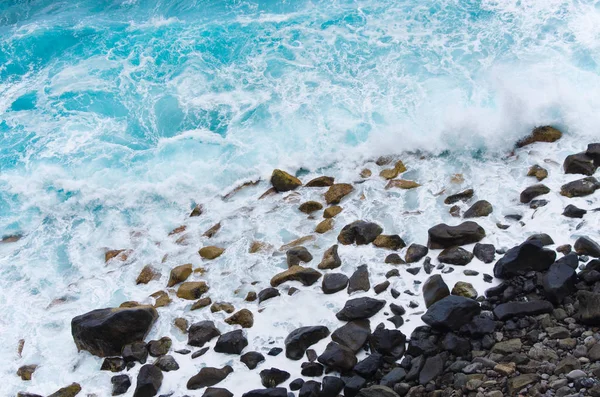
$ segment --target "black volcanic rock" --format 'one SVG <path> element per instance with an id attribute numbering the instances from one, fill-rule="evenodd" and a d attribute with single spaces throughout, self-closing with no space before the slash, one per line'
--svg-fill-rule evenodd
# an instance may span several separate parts
<path id="1" fill-rule="evenodd" d="M 464 266 L 471 262 L 474 256 L 473 254 L 466 250 L 460 247 L 452 247 L 444 249 L 439 255 L 438 258 L 438 262 L 448 264 L 460 266 Z"/>
<path id="2" fill-rule="evenodd" d="M 332 335 L 332 340 L 351 349 L 352 351 L 357 352 L 364 346 L 371 333 L 369 320 L 364 319 L 358 320 L 351 321 L 334 331 Z"/>
<path id="3" fill-rule="evenodd" d="M 439 224 L 429 229 L 428 232 L 429 237 L 428 246 L 431 249 L 443 249 L 478 242 L 485 237 L 485 230 L 475 222 L 471 221 L 468 221 L 456 226 L 451 226 L 444 224 Z"/>
<path id="4" fill-rule="evenodd" d="M 349 282 L 348 278 L 345 274 L 341 273 L 328 273 L 324 275 L 322 282 L 322 290 L 324 294 L 332 294 L 340 291 L 344 289 L 348 286 Z"/>
<path id="5" fill-rule="evenodd" d="M 542 184 L 537 184 L 528 187 L 520 193 L 520 202 L 526 204 L 531 202 L 535 198 L 542 195 L 549 193 L 550 189 L 546 185 Z"/>
<path id="6" fill-rule="evenodd" d="M 240 354 L 244 348 L 249 344 L 242 330 L 235 330 L 230 332 L 223 334 L 219 337 L 214 348 L 215 352 L 231 354 Z"/>
<path id="7" fill-rule="evenodd" d="M 434 328 L 443 329 L 457 330 L 465 324 L 469 322 L 472 318 L 480 313 L 481 309 L 480 304 L 471 299 L 453 295 L 449 295 L 443 299 L 433 304 L 421 318 L 424 322 Z"/>
<path id="8" fill-rule="evenodd" d="M 73 318 L 71 324 L 72 335 L 78 350 L 85 350 L 99 357 L 116 356 L 120 355 L 124 345 L 143 340 L 147 335 L 158 316 L 157 310 L 149 306 L 139 306 L 130 308 L 111 308 L 95 310 Z"/>
<path id="9" fill-rule="evenodd" d="M 345 304 L 344 308 L 336 314 L 337 320 L 347 321 L 370 318 L 378 312 L 384 307 L 386 302 L 383 300 L 379 300 L 368 297 L 349 299 Z"/>
<path id="10" fill-rule="evenodd" d="M 552 250 L 543 248 L 542 243 L 538 240 L 529 240 L 516 247 L 509 249 L 503 257 L 497 261 L 494 267 L 494 276 L 503 279 L 525 274 L 530 271 L 546 271 L 556 259 L 556 252 Z"/>
<path id="11" fill-rule="evenodd" d="M 142 366 L 138 374 L 136 388 L 134 392 L 134 397 L 151 397 L 156 395 L 162 384 L 163 379 L 163 375 L 161 370 L 157 367 L 151 364 L 147 364 Z"/>
<path id="12" fill-rule="evenodd" d="M 191 325 L 188 331 L 188 344 L 192 346 L 201 347 L 206 343 L 213 339 L 221 334 L 219 330 L 215 326 L 213 321 L 201 321 Z"/>
<path id="13" fill-rule="evenodd" d="M 318 361 L 322 364 L 336 370 L 345 371 L 349 371 L 356 365 L 357 361 L 355 354 L 351 349 L 334 342 L 330 342 L 323 353 L 318 357 Z"/>
<path id="14" fill-rule="evenodd" d="M 574 269 L 567 264 L 555 262 L 543 276 L 542 283 L 546 297 L 553 303 L 557 304 L 563 301 L 563 299 L 575 293 L 576 291 L 577 276 Z"/>
<path id="15" fill-rule="evenodd" d="M 219 383 L 224 380 L 227 376 L 233 372 L 232 367 L 228 366 L 224 366 L 223 368 L 203 367 L 198 373 L 188 380 L 187 385 L 187 389 L 192 390 L 199 389 L 205 387 L 212 386 Z"/>
<path id="16" fill-rule="evenodd" d="M 423 291 L 423 295 L 426 307 L 428 308 L 436 302 L 450 295 L 450 291 L 447 285 L 439 274 L 437 274 L 428 278 L 423 285 L 422 289 Z"/>
<path id="17" fill-rule="evenodd" d="M 493 312 L 495 316 L 498 320 L 504 321 L 511 318 L 521 316 L 529 316 L 547 313 L 551 313 L 554 308 L 550 302 L 543 300 L 534 300 L 536 301 L 518 302 L 510 302 L 497 305 Z"/>
<path id="18" fill-rule="evenodd" d="M 343 227 L 338 237 L 338 242 L 342 244 L 347 245 L 354 243 L 358 245 L 364 245 L 372 243 L 383 231 L 381 227 L 375 223 L 358 220 Z"/>
<path id="19" fill-rule="evenodd" d="M 307 348 L 330 335 L 327 327 L 323 326 L 304 326 L 293 331 L 285 338 L 286 354 L 287 359 L 300 360 L 304 355 Z"/>

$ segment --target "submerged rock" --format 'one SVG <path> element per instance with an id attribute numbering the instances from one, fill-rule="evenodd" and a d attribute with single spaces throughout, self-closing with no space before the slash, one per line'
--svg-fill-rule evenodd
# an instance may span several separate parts
<path id="1" fill-rule="evenodd" d="M 78 350 L 85 350 L 100 357 L 119 356 L 124 346 L 130 343 L 143 340 L 158 317 L 157 309 L 147 306 L 139 306 L 134 308 L 117 308 L 99 309 L 73 318 L 71 325 L 72 335 Z"/>
<path id="2" fill-rule="evenodd" d="M 277 169 L 275 169 L 272 174 L 271 179 L 271 183 L 277 192 L 286 192 L 297 188 L 303 184 L 299 179 L 284 171 Z"/>
<path id="3" fill-rule="evenodd" d="M 485 237 L 485 230 L 475 222 L 471 221 L 466 221 L 457 226 L 451 226 L 444 224 L 439 224 L 433 227 L 428 230 L 429 239 L 428 243 L 428 247 L 432 249 L 443 249 L 478 242 Z"/>

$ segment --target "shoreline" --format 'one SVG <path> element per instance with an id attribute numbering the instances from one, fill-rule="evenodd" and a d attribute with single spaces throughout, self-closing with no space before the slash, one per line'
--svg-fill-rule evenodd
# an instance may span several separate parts
<path id="1" fill-rule="evenodd" d="M 304 187 L 299 187 L 295 177 L 283 173 L 279 174 L 279 190 L 295 187 L 286 192 L 267 196 L 262 200 L 257 200 L 256 192 L 265 186 L 266 181 L 256 183 L 239 190 L 235 187 L 221 198 L 222 204 L 209 203 L 219 208 L 211 214 L 214 209 L 206 206 L 200 214 L 189 219 L 162 240 L 151 242 L 166 251 L 168 256 L 149 264 L 143 263 L 143 259 L 137 256 L 136 247 L 110 247 L 116 250 L 133 250 L 120 252 L 112 251 L 107 257 L 107 271 L 122 272 L 124 267 L 129 267 L 126 285 L 131 285 L 131 276 L 140 283 L 135 292 L 123 295 L 130 297 L 139 296 L 138 303 L 158 306 L 158 320 L 150 330 L 146 340 L 159 340 L 165 336 L 170 338 L 172 346 L 167 349 L 168 355 L 172 355 L 178 364 L 179 369 L 175 371 L 165 371 L 158 394 L 173 392 L 177 395 L 203 395 L 203 390 L 185 391 L 183 385 L 205 365 L 218 368 L 229 364 L 233 371 L 214 387 L 228 388 L 236 396 L 261 387 L 261 380 L 257 372 L 273 367 L 289 372 L 291 376 L 281 384 L 286 386 L 301 374 L 300 361 L 289 361 L 285 355 L 285 340 L 294 329 L 304 326 L 326 326 L 330 334 L 344 324 L 334 317 L 349 299 L 370 297 L 374 299 L 386 299 L 386 307 L 375 313 L 371 319 L 371 332 L 375 331 L 378 323 L 383 323 L 388 330 L 396 329 L 388 319 L 393 316 L 388 307 L 390 301 L 405 307 L 406 314 L 400 316 L 404 323 L 396 328 L 408 338 L 415 328 L 422 325 L 421 314 L 427 312 L 421 291 L 431 274 L 440 274 L 451 291 L 457 281 L 470 282 L 479 296 L 484 295 L 485 290 L 502 284 L 497 279 L 491 282 L 482 280 L 485 273 L 491 275 L 494 264 L 506 251 L 534 234 L 547 232 L 557 241 L 549 246 L 555 248 L 566 243 L 572 243 L 576 240 L 554 233 L 553 225 L 547 225 L 547 221 L 555 221 L 566 199 L 557 199 L 558 187 L 572 180 L 581 179 L 585 175 L 566 175 L 560 172 L 561 158 L 553 159 L 558 165 L 545 161 L 544 150 L 553 146 L 554 154 L 561 144 L 559 140 L 553 143 L 538 143 L 518 149 L 516 157 L 503 158 L 489 165 L 492 169 L 483 171 L 480 176 L 476 167 L 469 176 L 450 170 L 443 176 L 449 179 L 436 179 L 435 170 L 450 168 L 443 156 L 424 158 L 420 164 L 413 156 L 395 156 L 391 161 L 366 162 L 372 174 L 360 176 L 361 170 L 347 168 L 335 176 L 335 183 L 349 183 L 352 188 L 344 187 L 336 194 L 332 193 L 328 198 L 329 182 L 321 179 L 319 187 L 306 187 L 309 178 L 303 175 Z M 463 266 L 445 263 L 443 268 L 438 268 L 440 249 L 430 247 L 429 252 L 431 267 L 428 274 L 424 265 L 424 256 L 411 265 L 389 263 L 397 258 L 386 260 L 390 254 L 398 253 L 403 259 L 410 244 L 428 245 L 424 233 L 439 222 L 423 220 L 433 210 L 446 212 L 436 215 L 435 219 L 455 224 L 473 220 L 483 225 L 486 232 L 482 239 L 462 245 L 469 253 L 473 252 L 476 243 L 493 244 L 497 252 L 494 260 L 486 264 L 477 256 L 470 259 L 468 264 Z M 255 371 L 249 369 L 239 361 L 239 357 L 215 352 L 214 348 L 217 337 L 205 345 L 211 349 L 202 356 L 192 360 L 191 354 L 179 354 L 174 352 L 187 348 L 187 336 L 172 324 L 176 318 L 185 318 L 189 325 L 202 321 L 214 321 L 221 335 L 240 328 L 229 324 L 224 320 L 243 309 L 249 310 L 252 314 L 253 326 L 243 329 L 249 346 L 242 352 L 257 350 L 267 358 Z M 537 181 L 535 176 L 522 178 L 519 184 L 526 186 L 547 182 L 551 192 L 532 199 L 543 200 L 548 198 L 548 203 L 538 202 L 535 209 L 529 206 L 530 202 L 519 204 L 514 203 L 514 192 L 522 190 L 519 186 L 511 186 L 504 197 L 485 197 L 487 190 L 483 188 L 483 181 L 490 181 L 495 172 L 517 172 L 522 175 L 528 172 L 521 163 L 529 163 L 534 161 L 548 170 L 548 181 Z M 186 263 L 193 263 L 192 271 L 183 282 L 207 282 L 208 292 L 188 292 L 195 298 L 211 297 L 211 304 L 196 310 L 190 310 L 190 306 L 198 299 L 184 301 L 185 292 L 179 293 L 180 284 L 174 284 L 171 289 L 165 289 L 171 268 Z M 292 268 L 293 274 L 284 275 L 303 282 L 290 281 L 274 285 L 271 277 L 287 270 L 286 250 L 278 248 L 290 242 L 312 234 L 314 239 L 301 242 L 310 254 L 311 260 L 298 263 L 304 268 Z M 451 204 L 442 203 L 451 194 L 465 191 L 469 186 L 475 190 L 475 195 L 464 202 L 460 199 L 451 205 L 459 205 L 459 210 L 462 214 L 479 200 L 489 200 L 494 210 L 484 216 L 471 219 L 464 219 L 449 215 Z M 341 239 L 348 245 L 339 241 L 339 236 L 345 226 L 362 219 L 368 222 L 374 222 L 382 228 L 378 235 L 399 237 L 382 239 L 375 247 L 371 243 L 375 238 L 365 245 L 356 245 L 356 237 L 369 232 L 370 226 L 360 225 L 359 230 Z M 343 290 L 329 295 L 323 295 L 320 286 L 325 274 L 342 273 L 357 283 L 358 290 L 350 295 Z M 502 375 L 488 378 L 488 370 L 495 371 L 489 362 L 478 360 L 467 364 L 482 364 L 466 375 L 483 374 L 486 380 L 471 376 L 462 387 L 467 391 L 476 393 L 490 379 L 502 379 Z M 376 367 L 371 379 L 379 380 L 395 368 L 403 368 L 408 376 L 414 365 L 400 356 L 391 362 L 385 360 Z M 93 374 L 90 383 L 80 382 L 84 393 L 105 393 L 111 388 L 108 380 L 113 374 L 103 372 L 99 375 Z M 341 265 L 333 270 L 317 269 L 324 252 L 337 242 Z M 91 371 L 94 366 L 100 367 L 101 360 L 84 352 L 72 356 L 72 345 L 69 358 Z M 260 296 L 260 292 L 277 286 L 281 294 L 259 304 L 247 301 L 248 293 L 252 291 Z M 573 199 L 576 204 L 591 198 L 592 202 L 588 204 L 589 211 L 583 218 L 599 219 L 593 212 L 594 205 L 599 206 L 597 193 L 584 199 Z M 38 363 L 25 351 L 24 358 L 15 360 L 14 365 L 39 365 L 42 374 L 46 363 L 42 361 Z M 326 207 L 326 201 L 328 206 L 340 205 L 344 210 L 330 218 L 323 218 L 321 210 Z M 436 389 L 428 390 L 414 385 L 415 389 L 407 389 L 405 396 L 434 395 Z M 132 384 L 126 395 L 133 395 L 137 373 L 141 366 L 137 364 L 130 370 L 122 373 L 130 375 Z M 319 355 L 325 351 L 331 336 L 321 339 L 310 347 Z M 490 392 L 504 390 L 505 385 L 495 384 L 486 384 L 485 396 L 495 396 Z M 36 368 L 28 391 L 41 386 L 49 392 L 51 384 L 41 385 L 35 382 L 39 372 Z M 313 203 L 311 208 L 322 206 L 310 214 L 299 211 L 299 206 L 307 202 Z M 486 342 L 488 346 L 473 351 L 490 351 L 496 344 L 509 340 L 503 336 L 500 340 Z M 578 226 L 574 223 L 560 226 L 560 230 L 569 230 L 571 235 L 578 233 Z M 280 347 L 284 351 L 276 356 L 268 356 L 269 347 Z M 512 285 L 513 289 L 517 289 L 516 297 L 533 293 L 532 291 L 523 292 L 523 284 L 518 287 Z M 464 260 L 464 253 L 453 252 L 449 261 Z M 432 337 L 431 333 L 421 333 L 411 340 L 412 345 L 420 337 L 425 339 Z M 382 292 L 376 293 L 373 288 L 387 282 L 391 282 Z M 437 330 L 432 333 L 436 338 L 446 337 L 448 332 Z M 238 227 L 243 233 L 227 237 L 227 232 Z M 385 212 L 398 207 L 402 212 L 391 217 Z M 226 302 L 234 306 L 221 305 L 212 312 L 210 306 L 219 302 Z M 359 351 L 356 356 L 359 361 L 368 357 L 365 351 Z M 482 306 L 492 309 L 495 302 L 490 302 L 484 298 Z M 164 292 L 149 300 L 149 292 L 155 293 L 160 287 Z M 323 222 L 324 233 L 315 233 L 315 227 Z M 543 321 L 560 322 L 565 319 L 543 317 Z M 367 264 L 368 274 L 358 271 L 361 264 Z M 520 215 L 524 220 L 507 219 L 506 215 Z M 497 325 L 495 327 L 510 336 L 512 331 Z M 211 248 L 197 256 L 200 247 L 216 247 L 221 249 Z M 318 373 L 320 367 L 313 362 L 309 367 Z M 464 270 L 477 271 L 477 275 L 464 275 Z M 269 234 L 268 227 L 274 224 L 277 232 Z M 593 230 L 593 225 L 583 225 L 584 232 Z M 406 171 L 398 165 L 397 160 L 405 161 Z M 248 253 L 251 246 L 259 247 L 256 253 Z M 305 379 L 320 381 L 324 377 L 316 376 Z M 441 373 L 431 379 L 439 381 L 444 378 Z M 390 184 L 389 180 L 412 181 L 417 183 L 395 182 Z M 424 358 L 416 367 L 426 365 L 428 361 Z M 393 178 L 379 177 L 382 170 L 387 170 L 385 175 Z M 392 289 L 400 293 L 398 298 L 393 298 Z M 541 384 L 537 379 L 524 386 Z M 599 242 L 597 231 L 590 238 Z M 304 251 L 293 255 L 308 257 Z M 433 168 L 433 174 L 426 174 L 426 169 Z M 233 209 L 221 210 L 228 205 L 234 205 Z M 254 202 L 256 206 L 239 205 Z M 316 271 L 322 274 L 314 281 Z M 474 390 L 470 390 L 478 381 L 481 381 Z M 465 375 L 464 366 L 458 373 Z M 496 225 L 495 220 L 501 220 L 501 226 Z M 443 273 L 450 268 L 455 269 L 450 273 Z M 288 296 L 292 288 L 298 291 Z M 452 362 L 447 356 L 442 362 Z M 373 381 L 369 380 L 363 386 L 371 385 Z M 136 237 L 144 240 L 147 236 L 141 235 Z M 519 273 L 518 277 L 532 278 Z M 57 301 L 56 305 L 60 307 L 64 302 Z M 337 363 L 325 366 L 336 368 Z M 214 214 L 218 214 L 220 219 L 213 219 Z M 522 159 L 531 156 L 531 162 Z M 254 240 L 264 244 L 253 245 Z M 428 203 L 425 209 L 421 207 L 424 202 Z M 396 269 L 398 274 L 388 275 Z M 535 324 L 542 320 L 531 320 Z M 494 331 L 485 334 L 490 335 L 498 332 Z M 439 353 L 428 357 L 439 357 Z M 396 384 L 407 383 L 399 380 Z M 118 306 L 124 302 L 114 302 Z M 371 341 L 371 349 L 376 349 Z M 472 352 L 467 357 L 474 358 Z M 514 370 L 509 376 L 513 379 Z M 235 190 L 235 195 L 228 195 Z M 25 349 L 29 348 L 26 340 Z M 141 252 L 146 246 L 142 244 Z M 452 166 L 460 168 L 460 164 Z M 361 291 L 367 286 L 367 291 Z"/>

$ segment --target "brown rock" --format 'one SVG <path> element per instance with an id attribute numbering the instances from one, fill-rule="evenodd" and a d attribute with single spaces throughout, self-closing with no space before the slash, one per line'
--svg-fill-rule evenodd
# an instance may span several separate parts
<path id="1" fill-rule="evenodd" d="M 119 307 L 124 308 L 128 308 L 140 306 L 142 305 L 138 302 L 136 301 L 128 301 L 121 303 Z"/>
<path id="2" fill-rule="evenodd" d="M 77 383 L 73 383 L 70 385 L 60 389 L 48 396 L 49 397 L 75 397 L 81 390 L 81 386 Z"/>
<path id="3" fill-rule="evenodd" d="M 249 251 L 250 254 L 256 253 L 260 251 L 265 251 L 271 248 L 272 248 L 269 244 L 259 241 L 253 241 L 250 246 Z"/>
<path id="4" fill-rule="evenodd" d="M 211 238 L 219 231 L 221 227 L 221 223 L 220 222 L 216 224 L 215 224 L 204 233 L 203 236 L 210 238 Z"/>
<path id="5" fill-rule="evenodd" d="M 406 168 L 402 161 L 397 161 L 394 167 L 394 168 L 389 169 L 385 169 L 380 172 L 380 176 L 384 178 L 385 179 L 392 179 L 396 178 L 399 174 L 405 172 Z"/>
<path id="6" fill-rule="evenodd" d="M 526 137 L 517 142 L 516 147 L 520 148 L 533 143 L 538 142 L 545 142 L 550 143 L 556 141 L 562 137 L 562 133 L 558 130 L 550 126 L 545 126 L 541 127 L 536 127 L 529 136 Z"/>
<path id="7" fill-rule="evenodd" d="M 325 176 L 321 176 L 313 179 L 304 186 L 309 187 L 328 187 L 334 184 L 334 177 Z"/>
<path id="8" fill-rule="evenodd" d="M 290 249 L 291 248 L 299 246 L 307 242 L 316 240 L 315 239 L 315 237 L 311 235 L 307 235 L 309 236 L 304 236 L 290 242 L 281 246 L 279 249 L 281 251 L 286 251 Z"/>
<path id="9" fill-rule="evenodd" d="M 326 250 L 323 255 L 322 261 L 319 263 L 318 268 L 323 270 L 324 269 L 334 269 L 341 266 L 341 260 L 338 254 L 338 245 L 336 244 Z"/>
<path id="10" fill-rule="evenodd" d="M 259 197 L 259 200 L 261 200 L 272 195 L 274 195 L 278 192 L 277 191 L 273 186 L 266 191 Z"/>
<path id="11" fill-rule="evenodd" d="M 342 212 L 342 207 L 335 205 L 325 209 L 323 215 L 324 218 L 332 218 Z"/>
<path id="12" fill-rule="evenodd" d="M 17 374 L 23 381 L 27 381 L 31 380 L 32 376 L 32 375 L 35 371 L 37 367 L 37 365 L 26 365 L 22 366 L 18 369 Z"/>
<path id="13" fill-rule="evenodd" d="M 109 250 L 105 252 L 105 262 L 109 262 L 110 260 L 115 259 L 123 262 L 127 260 L 129 251 L 124 249 L 119 249 L 117 250 Z"/>
<path id="14" fill-rule="evenodd" d="M 398 188 L 407 190 L 416 188 L 421 186 L 420 184 L 414 181 L 399 179 L 400 180 L 395 179 L 389 181 L 385 188 L 386 189 L 394 188 Z"/>
<path id="15" fill-rule="evenodd" d="M 321 273 L 313 269 L 300 266 L 296 265 L 298 266 L 293 266 L 287 270 L 276 275 L 272 278 L 270 283 L 272 287 L 276 287 L 285 282 L 290 281 L 297 281 L 301 282 L 304 286 L 309 286 L 313 284 L 321 277 Z"/>
<path id="16" fill-rule="evenodd" d="M 212 313 L 215 313 L 220 311 L 224 311 L 229 314 L 234 313 L 235 309 L 233 305 L 227 302 L 217 302 L 213 304 L 212 305 L 210 309 Z"/>
<path id="17" fill-rule="evenodd" d="M 198 205 L 195 206 L 190 214 L 190 217 L 196 217 L 202 215 L 203 211 L 204 211 L 203 206 L 198 204 Z"/>
<path id="18" fill-rule="evenodd" d="M 171 270 L 169 279 L 167 287 L 171 287 L 177 284 L 186 280 L 191 275 L 192 271 L 192 264 L 186 264 L 175 267 Z"/>
<path id="19" fill-rule="evenodd" d="M 199 254 L 202 258 L 210 260 L 215 259 L 222 255 L 225 250 L 226 249 L 214 246 L 206 246 L 208 247 L 204 247 L 199 250 Z"/>
<path id="20" fill-rule="evenodd" d="M 314 231 L 320 234 L 321 234 L 325 233 L 333 228 L 333 218 L 329 218 L 324 220 L 317 225 Z"/>
<path id="21" fill-rule="evenodd" d="M 370 177 L 372 175 L 372 171 L 370 169 L 366 168 L 360 172 L 360 176 L 365 179 Z"/>
<path id="22" fill-rule="evenodd" d="M 335 184 L 331 186 L 325 194 L 325 198 L 328 205 L 333 204 L 339 204 L 342 198 L 351 193 L 354 189 L 351 184 L 343 183 Z"/>
<path id="23" fill-rule="evenodd" d="M 197 310 L 208 306 L 211 305 L 212 301 L 210 297 L 205 297 L 198 300 L 192 305 L 191 310 Z"/>
<path id="24" fill-rule="evenodd" d="M 405 247 L 406 245 L 404 241 L 397 235 L 378 235 L 373 242 L 373 245 L 380 248 L 384 248 L 392 250 L 397 250 Z"/>
<path id="25" fill-rule="evenodd" d="M 154 300 L 154 305 L 153 305 L 155 308 L 162 307 L 169 305 L 171 302 L 171 300 L 168 294 L 164 291 L 158 291 L 149 296 L 155 299 Z"/>
<path id="26" fill-rule="evenodd" d="M 256 301 L 257 297 L 257 295 L 255 291 L 249 291 L 246 296 L 245 301 L 250 302 Z"/>
<path id="27" fill-rule="evenodd" d="M 316 211 L 320 210 L 324 207 L 323 206 L 322 204 L 316 201 L 309 201 L 304 203 L 299 206 L 299 210 L 304 213 L 309 214 Z"/>
<path id="28" fill-rule="evenodd" d="M 188 325 L 188 321 L 184 318 L 179 317 L 174 320 L 174 325 L 184 333 L 187 333 Z"/>
<path id="29" fill-rule="evenodd" d="M 177 234 L 179 234 L 183 232 L 187 229 L 187 227 L 186 225 L 182 225 L 172 230 L 168 235 L 171 236 Z"/>
<path id="30" fill-rule="evenodd" d="M 198 282 L 185 282 L 180 285 L 177 291 L 177 296 L 180 298 L 190 300 L 195 300 L 199 298 L 203 294 L 207 292 L 209 288 L 203 280 Z"/>
<path id="31" fill-rule="evenodd" d="M 242 309 L 225 320 L 226 323 L 232 325 L 236 324 L 240 325 L 244 328 L 251 328 L 254 322 L 253 315 L 251 311 L 247 309 Z"/>
<path id="32" fill-rule="evenodd" d="M 542 181 L 544 179 L 548 176 L 548 171 L 540 166 L 536 164 L 531 167 L 528 171 L 527 176 L 531 176 L 536 177 L 538 181 Z"/>
<path id="33" fill-rule="evenodd" d="M 146 265 L 142 270 L 138 276 L 136 280 L 136 284 L 146 284 L 153 280 L 156 280 L 160 278 L 161 274 L 155 270 L 152 266 L 148 265 Z"/>
<path id="34" fill-rule="evenodd" d="M 271 183 L 277 192 L 284 192 L 294 190 L 303 184 L 299 179 L 284 171 L 277 169 L 275 169 L 272 174 L 271 179 Z"/>

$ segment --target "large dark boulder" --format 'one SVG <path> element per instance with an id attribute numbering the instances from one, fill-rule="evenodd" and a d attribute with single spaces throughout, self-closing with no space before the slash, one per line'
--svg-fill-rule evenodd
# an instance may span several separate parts
<path id="1" fill-rule="evenodd" d="M 428 251 L 428 248 L 422 245 L 412 243 L 408 248 L 406 252 L 405 259 L 406 263 L 413 263 L 417 262 L 427 255 Z"/>
<path id="2" fill-rule="evenodd" d="M 260 375 L 262 385 L 267 388 L 271 388 L 275 387 L 284 382 L 290 378 L 290 374 L 288 372 L 275 368 L 266 369 L 261 371 L 259 375 Z"/>
<path id="3" fill-rule="evenodd" d="M 357 320 L 351 321 L 334 331 L 332 335 L 332 340 L 351 349 L 352 351 L 357 352 L 364 346 L 371 333 L 369 320 L 364 319 L 362 320 Z"/>
<path id="4" fill-rule="evenodd" d="M 221 335 L 218 339 L 214 348 L 215 352 L 231 354 L 237 354 L 239 355 L 248 344 L 248 342 L 242 330 L 236 330 Z"/>
<path id="5" fill-rule="evenodd" d="M 343 380 L 335 376 L 325 376 L 322 380 L 322 389 L 319 397 L 336 397 L 340 394 L 344 387 L 345 383 Z"/>
<path id="6" fill-rule="evenodd" d="M 429 238 L 428 243 L 428 247 L 432 249 L 443 249 L 451 247 L 475 243 L 479 241 L 485 237 L 485 230 L 475 222 L 471 221 L 466 221 L 457 226 L 450 226 L 446 224 L 439 224 L 429 229 L 428 234 Z"/>
<path id="7" fill-rule="evenodd" d="M 156 395 L 162 384 L 163 379 L 163 375 L 161 370 L 157 367 L 153 365 L 147 364 L 142 366 L 138 374 L 136 388 L 134 392 L 134 397 L 152 397 Z"/>
<path id="8" fill-rule="evenodd" d="M 293 331 L 285 338 L 286 356 L 288 359 L 299 360 L 304 356 L 307 348 L 330 335 L 327 327 L 323 326 L 304 326 Z"/>
<path id="9" fill-rule="evenodd" d="M 428 308 L 436 302 L 451 294 L 449 288 L 440 275 L 436 274 L 428 278 L 423 285 L 423 295 L 426 307 Z"/>
<path id="10" fill-rule="evenodd" d="M 578 310 L 578 314 L 580 322 L 585 324 L 597 326 L 600 325 L 600 293 L 598 293 L 581 290 L 577 294 L 577 299 L 579 303 Z"/>
<path id="11" fill-rule="evenodd" d="M 576 197 L 581 197 L 589 195 L 594 193 L 598 189 L 600 189 L 600 183 L 595 177 L 588 177 L 573 181 L 568 183 L 561 186 L 561 195 L 571 198 Z"/>
<path id="12" fill-rule="evenodd" d="M 471 321 L 472 318 L 481 312 L 481 308 L 478 302 L 461 296 L 450 295 L 433 304 L 421 318 L 424 322 L 434 328 L 450 330 L 457 330 L 465 324 Z"/>
<path id="13" fill-rule="evenodd" d="M 297 178 L 286 172 L 278 169 L 275 169 L 272 174 L 271 179 L 271 183 L 277 192 L 284 192 L 288 191 L 293 190 L 302 185 L 301 181 Z"/>
<path id="14" fill-rule="evenodd" d="M 548 313 L 552 312 L 554 308 L 552 304 L 548 301 L 542 300 L 534 300 L 536 301 L 518 302 L 509 302 L 498 305 L 493 311 L 495 317 L 499 320 L 504 321 L 511 318 L 521 316 L 529 316 Z"/>
<path id="15" fill-rule="evenodd" d="M 538 240 L 529 240 L 516 247 L 509 249 L 503 257 L 497 261 L 494 267 L 494 276 L 503 279 L 525 274 L 530 271 L 546 271 L 556 259 L 556 252 L 552 250 L 543 248 L 542 242 Z"/>
<path id="16" fill-rule="evenodd" d="M 338 242 L 344 245 L 347 245 L 355 243 L 358 245 L 364 245 L 372 243 L 383 231 L 381 227 L 375 223 L 359 220 L 351 223 L 343 227 L 343 228 L 338 236 Z"/>
<path id="17" fill-rule="evenodd" d="M 277 387 L 279 388 L 258 389 L 247 392 L 242 395 L 242 397 L 288 397 L 287 389 L 282 387 L 281 388 Z"/>
<path id="18" fill-rule="evenodd" d="M 213 321 L 202 321 L 192 324 L 188 330 L 188 344 L 192 346 L 201 347 L 206 343 L 213 339 L 221 334 L 219 330 L 215 326 Z"/>
<path id="19" fill-rule="evenodd" d="M 475 203 L 464 213 L 463 217 L 466 218 L 483 217 L 487 216 L 493 212 L 493 206 L 488 201 L 484 200 L 480 200 Z"/>
<path id="20" fill-rule="evenodd" d="M 495 255 L 495 248 L 493 244 L 488 244 L 476 243 L 473 250 L 473 253 L 475 257 L 485 263 L 490 263 L 494 261 Z"/>
<path id="21" fill-rule="evenodd" d="M 130 308 L 115 308 L 99 309 L 73 318 L 71 324 L 72 335 L 78 350 L 86 350 L 92 354 L 102 357 L 120 355 L 124 346 L 130 343 L 143 340 L 158 317 L 157 310 L 149 306 L 139 306 Z"/>
<path id="22" fill-rule="evenodd" d="M 474 255 L 470 252 L 460 247 L 450 247 L 443 250 L 438 256 L 438 262 L 443 263 L 460 266 L 465 266 L 472 261 Z"/>
<path id="23" fill-rule="evenodd" d="M 233 370 L 231 366 L 224 366 L 223 368 L 203 367 L 198 373 L 188 380 L 187 385 L 187 389 L 194 390 L 199 389 L 205 387 L 212 386 L 217 384 L 224 380 Z"/>
<path id="24" fill-rule="evenodd" d="M 383 356 L 378 353 L 372 353 L 362 360 L 355 365 L 353 369 L 354 372 L 364 378 L 369 379 L 374 376 L 378 369 L 382 366 L 383 362 Z"/>
<path id="25" fill-rule="evenodd" d="M 355 354 L 351 349 L 334 342 L 330 342 L 323 353 L 318 357 L 318 361 L 322 364 L 327 366 L 332 369 L 342 371 L 342 372 L 351 370 L 356 365 L 357 361 Z"/>
<path id="26" fill-rule="evenodd" d="M 573 294 L 576 292 L 577 275 L 574 269 L 570 266 L 568 264 L 556 262 L 550 268 L 543 276 L 542 283 L 546 297 L 555 304 L 561 303 L 564 298 Z"/>
<path id="27" fill-rule="evenodd" d="M 594 257 L 599 258 L 600 256 L 600 245 L 591 239 L 587 237 L 583 236 L 578 238 L 575 243 L 573 248 L 578 255 L 585 255 Z"/>
<path id="28" fill-rule="evenodd" d="M 594 162 L 594 159 L 586 154 L 586 152 L 581 152 L 583 153 L 579 153 L 567 156 L 563 164 L 563 167 L 565 174 L 577 174 L 592 175 L 595 173 L 597 166 Z"/>
<path id="29" fill-rule="evenodd" d="M 347 321 L 370 318 L 382 309 L 385 305 L 387 301 L 366 297 L 347 300 L 343 309 L 336 314 L 337 319 L 343 321 Z"/>
<path id="30" fill-rule="evenodd" d="M 401 331 L 386 329 L 381 323 L 375 330 L 369 338 L 369 343 L 372 352 L 377 352 L 385 356 L 390 356 L 398 359 L 404 355 L 405 350 L 406 336 Z"/>
<path id="31" fill-rule="evenodd" d="M 369 273 L 367 265 L 360 265 L 354 273 L 353 273 L 349 279 L 348 290 L 347 289 L 348 295 L 358 291 L 368 291 L 370 288 Z"/>
<path id="32" fill-rule="evenodd" d="M 419 375 L 419 382 L 421 385 L 425 385 L 436 378 L 443 373 L 444 367 L 444 360 L 440 354 L 427 358 L 423 367 Z"/>
<path id="33" fill-rule="evenodd" d="M 549 193 L 550 189 L 546 185 L 542 184 L 537 184 L 528 187 L 521 192 L 520 197 L 520 202 L 525 204 L 531 202 L 535 198 L 542 195 Z"/>
<path id="34" fill-rule="evenodd" d="M 328 273 L 324 275 L 322 282 L 322 290 L 324 294 L 332 294 L 340 291 L 344 289 L 348 286 L 349 282 L 348 278 L 345 274 L 341 273 Z"/>

